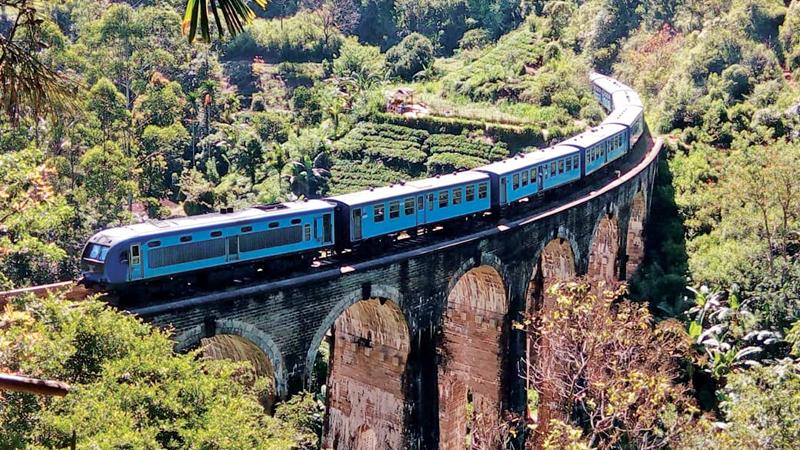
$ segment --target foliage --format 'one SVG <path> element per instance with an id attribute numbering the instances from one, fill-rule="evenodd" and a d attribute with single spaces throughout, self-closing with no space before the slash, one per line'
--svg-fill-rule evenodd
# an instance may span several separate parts
<path id="1" fill-rule="evenodd" d="M 343 41 L 341 33 L 324 22 L 323 17 L 316 13 L 310 12 L 303 12 L 287 19 L 257 20 L 243 32 L 239 34 L 226 45 L 226 53 L 228 57 L 249 57 L 253 55 L 260 55 L 266 58 L 281 61 L 303 62 L 325 59 L 332 59 L 339 49 Z"/>
<path id="2" fill-rule="evenodd" d="M 299 443 L 314 440 L 306 426 L 290 425 L 265 415 L 253 392 L 239 381 L 245 367 L 235 363 L 197 359 L 194 354 L 174 355 L 169 336 L 130 316 L 117 313 L 95 300 L 73 303 L 55 299 L 18 301 L 15 308 L 7 307 L 2 316 L 0 364 L 4 371 L 18 371 L 36 377 L 62 379 L 77 389 L 63 398 L 50 398 L 14 393 L 5 394 L 0 404 L 0 443 L 5 448 L 21 448 L 26 446 L 67 447 L 74 430 L 80 447 L 97 446 L 147 446 L 153 448 L 197 447 L 208 448 L 296 448 Z"/>
<path id="3" fill-rule="evenodd" d="M 433 62 L 433 48 L 430 40 L 426 37 L 418 33 L 412 33 L 407 36 L 399 43 L 386 52 L 386 61 L 389 75 L 406 80 L 411 80 L 416 74 L 424 69 Z"/>
<path id="4" fill-rule="evenodd" d="M 584 281 L 566 284 L 556 284 L 548 288 L 543 308 L 538 317 L 529 318 L 520 326 L 528 331 L 536 343 L 537 363 L 531 363 L 534 384 L 555 423 L 551 426 L 540 425 L 546 430 L 545 441 L 552 449 L 566 444 L 572 448 L 617 448 L 623 444 L 640 448 L 667 448 L 672 446 L 685 426 L 691 422 L 697 410 L 689 395 L 689 387 L 682 383 L 681 367 L 691 356 L 689 340 L 679 323 L 665 320 L 654 327 L 646 305 L 618 300 L 623 291 L 599 293 Z"/>

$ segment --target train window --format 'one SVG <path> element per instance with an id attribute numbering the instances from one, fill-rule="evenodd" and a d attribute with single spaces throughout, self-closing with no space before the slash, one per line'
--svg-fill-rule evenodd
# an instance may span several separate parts
<path id="1" fill-rule="evenodd" d="M 537 172 L 536 168 L 534 168 L 530 170 L 530 181 L 531 183 L 535 183 L 537 178 L 536 174 Z"/>
<path id="2" fill-rule="evenodd" d="M 252 231 L 252 226 L 245 226 L 247 227 L 242 227 L 241 230 L 242 233 L 246 233 Z M 294 224 L 294 221 L 293 222 Z"/>
<path id="3" fill-rule="evenodd" d="M 300 218 L 296 218 L 291 220 L 291 224 L 295 225 L 300 224 L 302 220 Z"/>
<path id="4" fill-rule="evenodd" d="M 404 211 L 405 215 L 410 215 L 414 214 L 414 199 L 412 198 L 406 198 L 404 201 Z"/>
<path id="5" fill-rule="evenodd" d="M 453 205 L 457 205 L 461 203 L 463 192 L 461 188 L 459 187 L 460 188 L 455 188 L 453 191 Z"/>
<path id="6" fill-rule="evenodd" d="M 433 193 L 429 193 L 428 196 L 428 207 L 431 212 L 434 208 L 434 195 Z"/>
<path id="7" fill-rule="evenodd" d="M 487 183 L 484 182 L 479 184 L 478 189 L 478 198 L 481 199 L 485 199 L 487 196 L 488 190 Z"/>
<path id="8" fill-rule="evenodd" d="M 374 208 L 374 222 L 378 223 L 384 221 L 384 208 L 385 208 L 383 204 L 379 204 L 381 205 L 375 205 Z"/>
<path id="9" fill-rule="evenodd" d="M 210 233 L 211 238 L 220 237 L 222 236 L 222 232 L 220 231 L 214 231 Z"/>
<path id="10" fill-rule="evenodd" d="M 564 172 L 564 160 L 560 160 L 558 163 L 558 170 L 559 174 L 565 173 Z"/>
<path id="11" fill-rule="evenodd" d="M 520 182 L 520 176 L 518 173 L 513 175 L 512 189 L 516 190 L 517 189 L 519 188 Z"/>
<path id="12" fill-rule="evenodd" d="M 147 243 L 148 247 L 153 248 L 158 247 L 162 244 L 161 243 L 160 241 L 152 241 Z"/>
<path id="13" fill-rule="evenodd" d="M 311 229 L 310 224 L 305 224 L 304 229 L 304 240 L 308 241 L 311 240 Z"/>
<path id="14" fill-rule="evenodd" d="M 569 172 L 572 170 L 572 158 L 568 158 L 566 161 L 566 171 Z"/>
<path id="15" fill-rule="evenodd" d="M 399 217 L 400 213 L 400 202 L 397 200 L 389 203 L 389 218 L 391 219 L 395 219 Z"/>
<path id="16" fill-rule="evenodd" d="M 543 179 L 545 180 L 549 178 L 549 171 L 548 171 L 546 166 L 545 165 L 542 171 L 543 173 Z"/>
<path id="17" fill-rule="evenodd" d="M 523 172 L 522 173 L 522 186 L 527 186 L 528 184 L 528 172 L 527 170 Z"/>
<path id="18" fill-rule="evenodd" d="M 417 210 L 419 211 L 423 211 L 424 209 L 424 198 L 423 196 L 419 196 L 417 200 Z"/>
<path id="19" fill-rule="evenodd" d="M 550 172 L 551 176 L 555 176 L 557 172 L 556 171 L 556 162 L 552 162 L 550 165 Z"/>
<path id="20" fill-rule="evenodd" d="M 470 185 L 466 186 L 466 201 L 469 202 L 474 201 L 475 195 L 475 186 L 473 185 Z"/>
<path id="21" fill-rule="evenodd" d="M 442 208 L 447 207 L 449 202 L 449 192 L 446 190 L 439 192 L 439 207 Z"/>
<path id="22" fill-rule="evenodd" d="M 268 228 L 272 229 L 280 227 L 279 226 L 279 222 L 272 222 L 268 224 Z"/>
<path id="23" fill-rule="evenodd" d="M 192 237 L 190 236 L 183 236 L 181 237 L 180 238 L 180 242 L 188 242 L 192 241 Z"/>
<path id="24" fill-rule="evenodd" d="M 573 157 L 573 168 L 577 169 L 579 166 L 579 158 L 577 155 Z"/>

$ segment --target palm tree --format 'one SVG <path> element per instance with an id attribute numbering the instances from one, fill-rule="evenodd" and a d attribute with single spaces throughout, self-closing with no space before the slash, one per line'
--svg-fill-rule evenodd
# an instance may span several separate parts
<path id="1" fill-rule="evenodd" d="M 217 31 L 222 37 L 226 28 L 231 35 L 235 35 L 244 30 L 244 25 L 249 24 L 255 16 L 247 0 L 188 0 L 183 20 L 183 30 L 188 36 L 189 42 L 193 41 L 199 28 L 203 40 L 210 41 L 210 24 L 208 15 L 209 9 L 214 17 Z M 262 8 L 266 8 L 268 0 L 252 0 Z M 223 26 L 223 19 L 226 25 Z"/>
<path id="2" fill-rule="evenodd" d="M 308 156 L 303 156 L 296 160 L 292 161 L 287 164 L 288 172 L 283 175 L 288 181 L 291 191 L 297 197 L 314 198 L 318 197 L 327 190 L 327 183 L 330 172 L 326 169 L 320 167 L 316 167 L 313 160 Z"/>

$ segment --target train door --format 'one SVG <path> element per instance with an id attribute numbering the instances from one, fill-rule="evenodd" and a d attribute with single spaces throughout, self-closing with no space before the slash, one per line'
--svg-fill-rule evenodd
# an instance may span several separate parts
<path id="1" fill-rule="evenodd" d="M 138 280 L 143 278 L 143 269 L 142 260 L 141 249 L 139 244 L 135 244 L 130 246 L 130 264 L 129 268 L 130 272 L 130 280 Z"/>
<path id="2" fill-rule="evenodd" d="M 539 166 L 536 170 L 538 174 L 538 191 L 540 192 L 544 190 L 543 170 L 542 166 Z"/>
<path id="3" fill-rule="evenodd" d="M 231 236 L 227 238 L 227 261 L 234 261 L 239 260 L 239 241 L 238 236 Z"/>
<path id="4" fill-rule="evenodd" d="M 362 239 L 362 212 L 361 208 L 354 208 L 352 211 L 352 235 L 353 233 L 352 241 L 357 241 Z"/>
<path id="5" fill-rule="evenodd" d="M 327 244 L 332 242 L 332 229 L 331 214 L 323 214 L 323 243 Z"/>
<path id="6" fill-rule="evenodd" d="M 507 203 L 507 179 L 506 177 L 502 177 L 500 178 L 499 187 L 499 202 L 502 206 L 503 205 Z"/>
<path id="7" fill-rule="evenodd" d="M 417 227 L 426 223 L 425 210 L 424 195 L 419 195 L 417 198 L 416 221 Z"/>

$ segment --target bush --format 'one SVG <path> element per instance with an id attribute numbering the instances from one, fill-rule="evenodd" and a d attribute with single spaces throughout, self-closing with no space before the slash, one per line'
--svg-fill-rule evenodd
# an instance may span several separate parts
<path id="1" fill-rule="evenodd" d="M 401 42 L 387 51 L 386 56 L 387 67 L 390 75 L 409 81 L 419 72 L 423 70 L 433 62 L 433 48 L 430 40 L 426 37 L 418 33 L 412 33 L 404 38 Z"/>
<path id="2" fill-rule="evenodd" d="M 490 42 L 490 35 L 486 30 L 480 28 L 474 29 L 466 31 L 459 42 L 459 49 L 464 50 L 478 49 L 483 47 Z"/>
<path id="3" fill-rule="evenodd" d="M 226 47 L 226 53 L 229 58 L 251 58 L 255 55 L 260 55 L 268 59 L 296 62 L 319 61 L 323 59 L 332 59 L 337 52 L 343 41 L 343 36 L 337 31 L 331 33 L 322 23 L 318 15 L 311 12 L 301 12 L 290 18 L 269 20 L 257 19 L 229 42 Z"/>
<path id="4" fill-rule="evenodd" d="M 333 71 L 336 76 L 341 77 L 350 77 L 360 82 L 367 81 L 375 82 L 383 79 L 384 76 L 385 64 L 384 58 L 378 47 L 360 45 L 356 38 L 347 38 L 341 48 L 338 56 L 333 63 Z"/>

